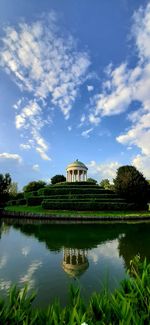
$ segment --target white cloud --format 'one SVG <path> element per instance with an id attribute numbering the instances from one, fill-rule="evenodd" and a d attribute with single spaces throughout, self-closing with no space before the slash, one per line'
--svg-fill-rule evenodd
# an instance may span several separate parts
<path id="1" fill-rule="evenodd" d="M 116 172 L 120 165 L 119 163 L 115 161 L 103 163 L 98 163 L 94 160 L 87 164 L 88 168 L 88 174 L 94 177 L 95 176 L 98 180 L 109 178 L 107 179 L 111 180 L 116 177 Z"/>
<path id="2" fill-rule="evenodd" d="M 7 262 L 7 257 L 5 255 L 1 257 L 0 260 L 0 269 L 1 269 L 6 266 Z"/>
<path id="3" fill-rule="evenodd" d="M 52 159 L 45 153 L 44 149 L 43 149 L 40 147 L 36 147 L 36 151 L 40 154 L 41 158 L 44 160 L 50 161 Z"/>
<path id="4" fill-rule="evenodd" d="M 25 275 L 20 277 L 20 281 L 18 281 L 22 284 L 28 284 L 28 288 L 30 289 L 33 288 L 35 280 L 34 277 L 34 273 L 42 266 L 42 262 L 37 260 L 36 260 L 34 261 L 33 261 L 27 270 L 26 274 Z"/>
<path id="5" fill-rule="evenodd" d="M 91 113 L 90 115 L 89 113 L 89 120 L 91 124 L 98 125 L 100 121 L 100 117 L 98 117 Z"/>
<path id="6" fill-rule="evenodd" d="M 13 154 L 4 152 L 5 153 L 0 153 L 0 160 L 13 160 L 19 163 L 23 162 L 22 161 L 22 160 L 21 156 L 17 154 Z"/>
<path id="7" fill-rule="evenodd" d="M 71 131 L 72 130 L 72 126 L 68 126 L 68 131 Z"/>
<path id="8" fill-rule="evenodd" d="M 75 41 L 71 35 L 66 36 L 58 27 L 57 15 L 52 11 L 48 16 L 43 18 L 32 24 L 21 23 L 15 28 L 9 25 L 5 30 L 5 35 L 1 40 L 3 44 L 0 56 L 0 64 L 8 74 L 12 75 L 20 89 L 27 91 L 31 99 L 24 104 L 24 100 L 20 99 L 14 106 L 16 113 L 16 128 L 22 130 L 21 128 L 28 129 L 31 135 L 33 130 L 40 131 L 49 121 L 45 116 L 45 112 L 48 106 L 59 108 L 67 120 L 78 93 L 80 85 L 84 82 L 90 63 L 88 54 L 84 51 L 78 51 Z M 49 159 L 42 145 L 35 149 L 38 151 L 43 159 Z"/>
<path id="9" fill-rule="evenodd" d="M 97 262 L 103 258 L 107 258 L 115 260 L 115 262 L 119 262 L 117 261 L 121 259 L 120 258 L 118 250 L 118 239 L 114 239 L 116 240 L 109 241 L 100 245 L 96 248 L 95 248 L 91 251 L 88 252 L 88 257 L 90 257 L 93 261 L 96 265 L 97 263 Z"/>
<path id="10" fill-rule="evenodd" d="M 82 132 L 81 135 L 86 138 L 89 138 L 90 136 L 91 131 L 92 133 L 93 128 L 89 128 L 91 129 L 88 129 Z"/>
<path id="11" fill-rule="evenodd" d="M 31 145 L 29 144 L 20 144 L 20 148 L 24 150 L 28 150 L 31 149 Z"/>
<path id="12" fill-rule="evenodd" d="M 94 90 L 94 86 L 92 85 L 87 85 L 87 89 L 89 93 L 90 92 Z"/>
<path id="13" fill-rule="evenodd" d="M 37 172 L 39 171 L 39 165 L 38 164 L 34 164 L 32 167 L 32 171 L 33 170 Z"/>
<path id="14" fill-rule="evenodd" d="M 133 159 L 132 163 L 139 171 L 143 173 L 144 177 L 146 177 L 149 181 L 150 179 L 150 156 L 142 155 L 138 155 Z"/>
<path id="15" fill-rule="evenodd" d="M 26 246 L 22 248 L 21 251 L 22 255 L 26 256 L 29 255 L 29 254 L 31 250 L 32 249 L 28 246 Z"/>
<path id="16" fill-rule="evenodd" d="M 103 116 L 109 116 L 123 113 L 135 102 L 139 103 L 139 108 L 134 112 L 129 114 L 128 118 L 131 124 L 130 128 L 122 134 L 117 137 L 117 141 L 130 147 L 135 144 L 141 151 L 142 155 L 150 155 L 150 77 L 150 48 L 149 44 L 150 38 L 150 2 L 145 8 L 141 8 L 134 13 L 133 18 L 132 35 L 134 39 L 137 51 L 137 63 L 134 68 L 129 68 L 127 61 L 121 63 L 118 67 L 114 67 L 110 63 L 105 70 L 106 74 L 106 80 L 103 81 L 101 93 L 94 96 L 91 100 L 90 116 L 89 121 L 93 124 L 94 120 L 98 124 Z"/>

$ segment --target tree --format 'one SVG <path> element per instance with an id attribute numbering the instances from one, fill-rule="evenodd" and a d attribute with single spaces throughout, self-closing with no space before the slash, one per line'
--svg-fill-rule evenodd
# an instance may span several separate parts
<path id="1" fill-rule="evenodd" d="M 136 203 L 138 207 L 145 208 L 147 203 L 148 197 L 148 183 L 144 177 L 134 166 L 127 165 L 125 166 L 119 167 L 117 171 L 117 175 L 115 179 L 114 180 L 115 189 L 118 193 L 120 195 L 125 198 L 130 202 L 132 202 Z"/>
<path id="2" fill-rule="evenodd" d="M 9 173 L 4 174 L 6 175 L 0 174 L 0 207 L 4 206 L 6 202 L 7 201 L 9 196 L 8 191 L 9 193 L 9 187 L 11 183 L 11 178 Z"/>
<path id="3" fill-rule="evenodd" d="M 92 178 L 87 178 L 87 182 L 94 183 L 92 184 L 97 184 L 97 180 L 96 180 Z"/>
<path id="4" fill-rule="evenodd" d="M 41 180 L 37 181 L 34 181 L 30 182 L 25 186 L 23 187 L 23 191 L 26 192 L 30 192 L 39 190 L 39 189 L 44 187 L 46 186 L 46 182 L 45 182 Z"/>
<path id="5" fill-rule="evenodd" d="M 109 180 L 107 179 L 103 179 L 102 181 L 101 179 L 100 186 L 103 187 L 105 189 L 109 189 L 111 185 Z"/>
<path id="6" fill-rule="evenodd" d="M 63 175 L 56 175 L 51 178 L 51 183 L 52 185 L 62 182 L 66 182 L 66 177 Z"/>
<path id="7" fill-rule="evenodd" d="M 8 188 L 9 195 L 12 197 L 13 197 L 17 196 L 18 190 L 18 186 L 17 182 L 11 182 L 11 183 Z"/>

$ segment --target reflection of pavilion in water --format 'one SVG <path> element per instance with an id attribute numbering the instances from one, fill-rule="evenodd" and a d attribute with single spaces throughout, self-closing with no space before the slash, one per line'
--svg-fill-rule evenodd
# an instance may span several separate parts
<path id="1" fill-rule="evenodd" d="M 68 248 L 64 248 L 63 253 L 63 259 L 62 266 L 65 272 L 71 276 L 75 277 L 80 275 L 85 272 L 86 269 L 88 268 L 89 264 L 87 257 L 87 250 L 85 249 Z"/>

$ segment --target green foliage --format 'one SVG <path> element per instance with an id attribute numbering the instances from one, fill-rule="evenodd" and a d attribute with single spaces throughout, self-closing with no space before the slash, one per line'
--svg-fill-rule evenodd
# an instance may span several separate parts
<path id="1" fill-rule="evenodd" d="M 70 187 L 68 186 L 67 188 L 63 187 L 56 187 L 50 186 L 52 187 L 47 187 L 43 189 L 40 189 L 38 192 L 39 195 L 45 195 L 45 196 L 49 195 L 53 195 L 70 194 L 105 194 L 112 194 L 113 192 L 109 190 L 101 189 L 101 188 L 97 186 L 91 187 L 87 186 L 89 187 L 84 186 L 80 187 Z"/>
<path id="2" fill-rule="evenodd" d="M 41 180 L 37 181 L 35 181 L 29 182 L 25 187 L 24 185 L 23 191 L 26 192 L 36 191 L 40 189 L 40 188 L 44 188 L 46 186 L 46 182 L 45 182 Z"/>
<path id="3" fill-rule="evenodd" d="M 88 178 L 87 181 L 88 182 L 90 183 L 97 184 L 97 180 L 96 180 L 92 178 Z"/>
<path id="4" fill-rule="evenodd" d="M 15 199 L 23 199 L 24 197 L 24 193 L 22 192 L 21 192 L 17 193 L 17 195 L 15 197 Z"/>
<path id="5" fill-rule="evenodd" d="M 66 182 L 66 177 L 63 175 L 56 175 L 51 178 L 51 183 L 52 185 L 63 182 Z"/>
<path id="6" fill-rule="evenodd" d="M 17 205 L 17 200 L 11 200 L 7 202 L 8 207 L 9 206 L 13 206 Z"/>
<path id="7" fill-rule="evenodd" d="M 110 183 L 111 182 L 107 179 L 103 179 L 100 183 L 100 186 L 105 189 L 115 190 L 114 189 L 114 185 Z"/>
<path id="8" fill-rule="evenodd" d="M 45 187 L 38 190 L 38 191 L 26 192 L 24 194 L 24 198 L 26 198 L 26 199 L 30 197 L 33 197 L 34 195 L 34 197 L 37 196 L 38 196 L 38 192 L 39 191 L 45 189 L 43 188 L 47 188 Z"/>
<path id="9" fill-rule="evenodd" d="M 16 201 L 16 205 L 26 205 L 26 199 L 19 199 L 17 200 Z"/>
<path id="10" fill-rule="evenodd" d="M 64 187 L 76 187 L 87 186 L 85 187 L 90 186 L 95 186 L 95 183 L 91 181 L 77 182 L 78 181 L 74 182 L 64 182 L 58 183 L 54 185 L 51 186 L 59 187 L 57 186 Z"/>
<path id="11" fill-rule="evenodd" d="M 0 207 L 3 207 L 5 204 L 7 200 L 8 202 L 9 196 L 9 189 L 11 182 L 11 178 L 9 173 L 4 174 L 6 175 L 0 174 Z"/>
<path id="12" fill-rule="evenodd" d="M 58 300 L 57 300 L 45 309 L 32 308 L 32 303 L 35 297 L 35 293 L 28 295 L 27 288 L 19 291 L 16 287 L 12 287 L 9 293 L 8 300 L 0 299 L 0 324 L 35 325 L 76 325 L 84 323 L 91 325 L 101 325 L 108 324 L 112 325 L 119 324 L 125 325 L 129 324 L 138 325 L 136 324 L 142 325 L 149 324 L 150 314 L 150 266 L 145 259 L 142 263 L 137 255 L 130 263 L 130 270 L 128 271 L 128 275 L 121 283 L 120 287 L 112 294 L 106 290 L 100 293 L 93 293 L 86 305 L 81 296 L 79 287 L 70 286 L 70 297 L 68 305 L 64 308 L 62 308 Z"/>
<path id="13" fill-rule="evenodd" d="M 53 210 L 51 209 L 58 210 L 66 210 L 85 211 L 92 211 L 103 210 L 101 211 L 108 210 L 116 210 L 114 211 L 123 210 L 132 210 L 136 209 L 135 204 L 131 203 L 121 202 L 98 202 L 94 200 L 82 201 L 84 202 L 77 200 L 79 201 L 73 200 L 75 201 L 67 200 L 65 201 L 53 200 L 44 199 L 42 203 L 42 208 Z"/>
<path id="14" fill-rule="evenodd" d="M 114 181 L 115 188 L 118 194 L 124 197 L 130 202 L 135 202 L 141 208 L 145 208 L 148 200 L 148 183 L 142 174 L 133 166 L 130 166 L 126 165 L 128 166 L 123 166 L 119 168 L 118 169 L 116 178 Z"/>
<path id="15" fill-rule="evenodd" d="M 27 200 L 27 205 L 30 206 L 42 205 L 41 204 L 44 198 L 44 196 L 36 196 L 38 197 L 34 196 L 36 197 L 31 197 L 27 198 L 26 202 Z"/>
<path id="16" fill-rule="evenodd" d="M 14 197 L 15 198 L 17 196 L 18 192 L 18 186 L 17 182 L 11 182 L 8 188 L 9 196 L 13 198 Z"/>

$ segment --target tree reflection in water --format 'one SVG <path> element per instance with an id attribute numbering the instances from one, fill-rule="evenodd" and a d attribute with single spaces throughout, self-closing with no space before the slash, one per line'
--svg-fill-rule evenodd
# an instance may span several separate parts
<path id="1" fill-rule="evenodd" d="M 40 221 L 35 223 L 35 220 L 25 221 L 17 220 L 12 223 L 12 220 L 5 220 L 5 228 L 1 222 L 0 234 L 7 229 L 7 225 L 11 224 L 12 225 L 26 235 L 37 238 L 40 242 L 44 242 L 49 250 L 57 252 L 64 250 L 64 259 L 62 263 L 62 267 L 66 272 L 71 273 L 71 269 L 80 267 L 76 260 L 80 261 L 80 254 L 81 256 L 81 260 L 87 250 L 91 250 L 102 244 L 117 239 L 119 244 L 118 245 L 119 256 L 123 257 L 124 263 L 127 269 L 129 266 L 129 262 L 136 254 L 140 254 L 141 258 L 147 257 L 150 261 L 150 252 L 149 248 L 150 238 L 150 222 L 144 223 L 114 223 L 88 224 L 52 224 L 54 223 Z M 83 271 L 87 270 L 89 264 L 86 255 L 83 261 Z M 69 261 L 70 260 L 72 255 L 72 265 Z M 66 254 L 68 254 L 68 260 L 66 260 Z M 81 274 L 81 270 L 75 272 Z"/>

